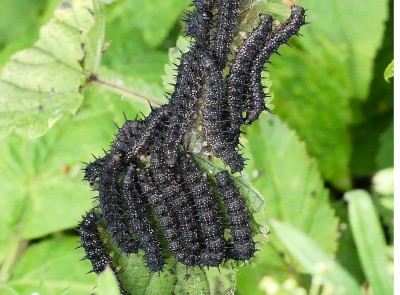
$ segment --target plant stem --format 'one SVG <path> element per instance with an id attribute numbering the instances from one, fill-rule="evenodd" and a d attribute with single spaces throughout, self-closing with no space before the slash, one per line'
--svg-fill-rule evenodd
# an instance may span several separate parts
<path id="1" fill-rule="evenodd" d="M 5 261 L 4 262 L 1 268 L 0 273 L 0 282 L 2 282 L 7 281 L 10 273 L 11 268 L 14 266 L 15 262 L 17 259 L 21 250 L 25 248 L 27 244 L 27 241 L 23 240 L 21 240 L 17 233 L 15 233 L 9 244 L 7 248 L 8 250 Z"/>
<path id="2" fill-rule="evenodd" d="M 155 106 L 159 106 L 163 104 L 163 102 L 156 98 L 146 95 L 126 86 L 122 86 L 98 76 L 92 75 L 89 79 L 89 83 L 97 85 L 112 92 L 119 94 L 132 100 L 144 103 L 148 102 Z"/>

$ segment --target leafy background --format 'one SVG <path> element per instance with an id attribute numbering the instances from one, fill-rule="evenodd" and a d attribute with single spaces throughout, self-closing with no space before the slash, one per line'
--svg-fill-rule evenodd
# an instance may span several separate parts
<path id="1" fill-rule="evenodd" d="M 391 294 L 393 282 L 393 81 L 393 67 L 387 67 L 393 59 L 393 1 L 325 1 L 310 0 L 299 3 L 305 6 L 310 24 L 301 31 L 304 37 L 292 41 L 291 46 L 280 49 L 281 56 L 272 56 L 268 83 L 273 94 L 274 115 L 266 114 L 247 131 L 243 142 L 249 162 L 246 171 L 248 179 L 264 198 L 264 208 L 253 216 L 270 226 L 271 235 L 251 263 L 223 268 L 222 273 L 196 270 L 189 272 L 175 264 L 173 277 L 150 278 L 136 258 L 127 262 L 128 276 L 141 268 L 146 279 L 135 278 L 135 282 L 143 285 L 132 294 L 174 292 L 200 294 L 221 293 L 255 294 L 359 294 L 372 291 L 376 294 Z M 0 294 L 88 294 L 94 290 L 99 294 L 119 293 L 112 273 L 108 271 L 97 278 L 89 273 L 91 263 L 79 260 L 84 256 L 82 249 L 75 249 L 78 239 L 74 230 L 85 211 L 89 209 L 94 194 L 82 180 L 83 163 L 108 146 L 116 129 L 113 123 L 123 124 L 123 113 L 132 118 L 139 112 L 149 113 L 146 99 L 162 104 L 164 85 L 171 75 L 169 59 L 174 58 L 176 41 L 183 28 L 180 18 L 189 1 L 169 0 L 70 1 L 61 5 L 59 0 L 16 0 L 0 4 L 0 154 L 0 209 Z M 263 11 L 284 19 L 288 10 L 280 1 L 243 0 L 243 17 Z"/>

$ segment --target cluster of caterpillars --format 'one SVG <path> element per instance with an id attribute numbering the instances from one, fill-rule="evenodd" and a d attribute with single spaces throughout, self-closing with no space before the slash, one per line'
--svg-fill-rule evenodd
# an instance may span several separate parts
<path id="1" fill-rule="evenodd" d="M 290 37 L 298 34 L 300 27 L 305 24 L 304 8 L 292 5 L 290 17 L 283 23 L 274 27 L 272 17 L 260 13 L 258 26 L 247 37 L 233 54 L 233 59 L 229 61 L 233 39 L 237 31 L 239 0 L 193 0 L 193 10 L 185 15 L 186 35 L 193 39 L 191 49 L 181 57 L 177 72 L 176 83 L 168 104 L 155 109 L 144 119 L 127 120 L 119 130 L 109 152 L 86 166 L 84 178 L 98 191 L 98 206 L 85 216 L 80 227 L 81 243 L 92 263 L 94 272 L 99 273 L 111 262 L 98 233 L 99 221 L 104 224 L 114 243 L 124 253 L 137 253 L 140 248 L 144 251 L 150 272 L 162 271 L 166 256 L 173 255 L 177 261 L 188 266 L 218 267 L 225 259 L 248 260 L 253 257 L 256 250 L 250 226 L 250 217 L 245 201 L 226 170 L 213 176 L 203 173 L 196 162 L 185 136 L 194 130 L 201 133 L 204 140 L 204 149 L 213 156 L 222 159 L 233 173 L 243 171 L 244 161 L 238 149 L 241 126 L 255 121 L 266 107 L 264 90 L 260 80 L 264 65 L 280 45 L 287 43 Z M 230 229 L 230 234 L 227 238 L 225 229 Z"/>

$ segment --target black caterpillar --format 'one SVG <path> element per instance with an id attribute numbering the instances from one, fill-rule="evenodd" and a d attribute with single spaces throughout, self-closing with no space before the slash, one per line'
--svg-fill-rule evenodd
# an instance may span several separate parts
<path id="1" fill-rule="evenodd" d="M 179 225 L 178 229 L 182 237 L 182 241 L 190 252 L 197 253 L 200 249 L 196 225 L 191 207 L 191 203 L 187 195 L 183 190 L 176 177 L 176 173 L 174 173 L 173 169 L 170 169 L 162 156 L 162 151 L 160 147 L 155 146 L 150 161 L 153 172 L 153 177 L 163 195 L 166 199 L 174 212 Z"/>
<path id="2" fill-rule="evenodd" d="M 216 203 L 211 188 L 211 183 L 202 175 L 193 159 L 191 158 L 189 154 L 183 154 L 180 159 L 180 166 L 184 182 L 186 185 L 187 189 L 191 194 L 198 217 L 204 242 L 204 248 L 201 253 L 200 260 L 201 263 L 206 266 L 218 266 L 225 257 L 225 246 L 224 233 L 222 225 L 220 222 L 219 214 Z"/>
<path id="3" fill-rule="evenodd" d="M 238 152 L 237 153 L 236 147 L 231 141 L 227 141 L 226 139 L 224 114 L 226 106 L 224 104 L 224 86 L 222 74 L 218 71 L 216 63 L 212 60 L 210 56 L 206 55 L 204 57 L 204 66 L 206 90 L 205 93 L 205 102 L 201 110 L 203 116 L 205 141 L 209 144 L 214 155 L 222 159 L 224 163 L 232 168 L 232 172 L 242 171 L 244 167 L 244 160 Z"/>
<path id="4" fill-rule="evenodd" d="M 139 192 L 138 185 L 138 177 L 136 174 L 135 166 L 131 165 L 127 169 L 122 181 L 122 190 L 121 195 L 124 205 L 124 215 L 128 225 L 132 231 L 138 238 L 139 248 L 144 250 L 147 260 L 148 266 L 151 271 L 160 271 L 164 264 L 164 259 L 162 251 L 162 246 L 157 236 L 157 234 L 152 227 L 151 222 L 147 217 L 146 207 L 148 203 L 147 199 L 142 198 Z"/>
<path id="5" fill-rule="evenodd" d="M 118 184 L 118 178 L 122 168 L 121 158 L 115 154 L 110 154 L 105 157 L 103 165 L 103 169 L 100 173 L 99 180 L 99 194 L 98 198 L 100 202 L 100 207 L 103 213 L 107 228 L 113 237 L 116 245 L 123 251 L 129 253 L 137 252 L 138 247 L 137 242 L 130 234 L 121 214 L 121 199 Z"/>
<path id="6" fill-rule="evenodd" d="M 268 35 L 265 45 L 258 54 L 254 61 L 251 70 L 251 74 L 249 92 L 249 103 L 245 121 L 246 124 L 250 124 L 258 118 L 262 111 L 267 110 L 265 103 L 265 96 L 261 82 L 261 75 L 264 65 L 268 60 L 271 54 L 276 53 L 280 45 L 286 44 L 292 35 L 297 35 L 302 25 L 306 24 L 303 8 L 296 6 L 292 6 L 291 10 L 291 14 L 288 20 L 283 24 L 278 27 L 275 31 Z"/>
<path id="7" fill-rule="evenodd" d="M 238 189 L 236 188 L 227 171 L 223 171 L 216 175 L 216 179 L 217 185 L 225 206 L 230 224 L 233 245 L 229 249 L 228 254 L 229 258 L 232 258 L 236 260 L 249 260 L 255 254 L 255 246 L 250 227 L 250 220 L 246 205 Z"/>
<path id="8" fill-rule="evenodd" d="M 211 38 L 210 46 L 209 50 L 214 58 L 219 70 L 223 70 L 225 67 L 228 60 L 228 55 L 230 51 L 230 46 L 233 40 L 239 9 L 239 0 L 219 0 L 217 6 L 218 13 L 217 11 L 216 19 L 215 30 Z"/>
<path id="9" fill-rule="evenodd" d="M 242 118 L 243 106 L 247 103 L 250 109 L 253 103 L 251 99 L 246 100 L 244 96 L 245 96 L 247 86 L 251 77 L 247 74 L 251 71 L 254 60 L 259 54 L 265 43 L 266 38 L 272 32 L 272 17 L 260 13 L 260 22 L 253 32 L 250 33 L 247 38 L 239 48 L 236 53 L 235 58 L 230 65 L 230 71 L 227 80 L 227 92 L 229 108 L 229 113 L 231 126 L 228 132 L 233 140 L 237 141 L 240 134 L 239 130 L 242 123 Z M 252 111 L 248 111 L 249 114 Z"/>
<path id="10" fill-rule="evenodd" d="M 93 268 L 93 272 L 98 274 L 102 272 L 108 265 L 111 266 L 111 257 L 106 253 L 106 249 L 104 244 L 100 237 L 97 227 L 98 227 L 98 223 L 101 219 L 101 216 L 95 214 L 94 210 L 90 210 L 84 217 L 79 226 L 79 233 L 81 241 L 81 245 L 84 249 L 86 254 L 85 258 L 89 259 L 91 263 Z"/>
<path id="11" fill-rule="evenodd" d="M 300 27 L 306 23 L 303 7 L 291 6 L 291 15 L 287 21 L 273 29 L 271 16 L 261 14 L 259 24 L 239 46 L 232 58 L 228 58 L 237 28 L 239 0 L 193 0 L 194 9 L 185 16 L 186 34 L 192 38 L 191 50 L 182 55 L 177 71 L 177 79 L 169 103 L 152 109 L 150 114 L 142 119 L 127 120 L 118 131 L 108 153 L 86 165 L 84 179 L 99 192 L 99 216 L 92 210 L 83 220 L 80 226 L 81 243 L 93 265 L 93 269 L 97 274 L 112 262 L 96 228 L 100 219 L 122 254 L 137 253 L 139 249 L 144 250 L 149 270 L 153 272 L 162 271 L 166 258 L 173 255 L 178 262 L 191 266 L 217 267 L 226 260 L 250 260 L 256 252 L 249 214 L 244 200 L 226 170 L 215 175 L 216 184 L 205 175 L 195 161 L 195 153 L 209 154 L 213 157 L 220 158 L 233 173 L 243 171 L 245 164 L 238 148 L 242 125 L 254 122 L 265 108 L 265 96 L 261 82 L 261 73 L 271 54 L 277 51 L 279 46 L 288 42 L 290 37 L 298 34 Z M 224 234 L 230 229 L 231 238 L 227 239 Z"/>

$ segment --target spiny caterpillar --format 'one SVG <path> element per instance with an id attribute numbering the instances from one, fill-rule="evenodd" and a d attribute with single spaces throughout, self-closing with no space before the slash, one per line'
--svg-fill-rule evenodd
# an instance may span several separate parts
<path id="1" fill-rule="evenodd" d="M 97 158 L 86 166 L 84 179 L 99 192 L 97 214 L 92 211 L 84 218 L 80 226 L 81 242 L 86 251 L 86 257 L 91 260 L 95 273 L 101 272 L 106 265 L 113 264 L 97 232 L 98 220 L 102 219 L 102 225 L 111 237 L 114 244 L 123 253 L 131 254 L 143 249 L 149 270 L 153 272 L 162 271 L 166 258 L 173 256 L 175 260 L 188 266 L 217 267 L 230 258 L 237 261 L 251 259 L 256 251 L 251 225 L 251 219 L 241 192 L 235 185 L 228 171 L 223 170 L 215 176 L 204 172 L 197 163 L 193 147 L 189 143 L 190 134 L 197 133 L 203 146 L 200 152 L 222 160 L 232 173 L 241 172 L 246 164 L 238 148 L 242 125 L 254 122 L 265 108 L 265 96 L 261 80 L 261 73 L 270 56 L 293 35 L 298 35 L 299 30 L 305 23 L 305 10 L 297 6 L 291 6 L 291 14 L 287 21 L 273 28 L 273 20 L 271 16 L 260 14 L 259 23 L 233 54 L 229 52 L 238 29 L 239 0 L 194 0 L 192 4 L 193 10 L 185 16 L 186 34 L 193 39 L 190 50 L 182 55 L 177 71 L 176 83 L 169 102 L 158 108 L 153 108 L 150 114 L 142 119 L 127 120 L 118 131 L 109 151 L 101 158 Z M 228 239 L 226 232 L 231 232 Z"/>

